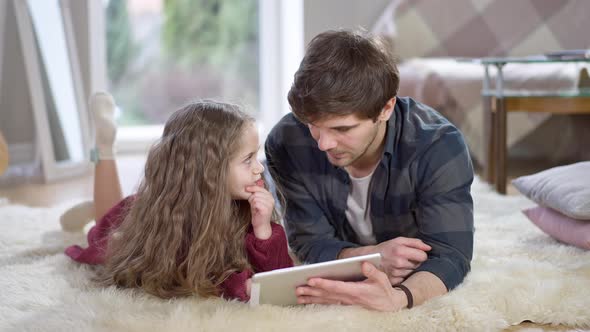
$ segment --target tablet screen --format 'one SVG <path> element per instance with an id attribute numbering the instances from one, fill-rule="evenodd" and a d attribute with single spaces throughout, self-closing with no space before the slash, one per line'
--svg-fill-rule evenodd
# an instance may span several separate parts
<path id="1" fill-rule="evenodd" d="M 319 277 L 332 280 L 351 281 L 359 281 L 365 279 L 361 269 L 362 262 L 367 261 L 380 268 L 381 255 L 378 253 L 319 263 L 303 265 L 260 273 L 256 273 L 252 278 L 250 305 L 264 304 L 287 305 L 297 305 L 297 299 L 295 292 L 296 288 L 306 284 L 309 279 L 313 277 Z"/>

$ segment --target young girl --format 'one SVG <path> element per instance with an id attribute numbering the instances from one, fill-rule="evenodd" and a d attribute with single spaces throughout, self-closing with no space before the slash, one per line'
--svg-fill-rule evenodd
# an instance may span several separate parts
<path id="1" fill-rule="evenodd" d="M 116 130 L 113 118 L 114 102 L 110 95 L 102 93 L 92 97 L 90 108 L 95 120 L 96 130 L 94 208 L 96 224 L 88 233 L 89 248 L 73 246 L 66 249 L 66 254 L 79 263 L 102 265 L 98 277 L 108 285 L 124 287 L 141 287 L 147 292 L 163 298 L 194 295 L 205 297 L 219 296 L 247 301 L 249 297 L 249 279 L 253 273 L 292 266 L 283 228 L 275 222 L 274 199 L 265 187 L 262 178 L 263 167 L 256 158 L 259 147 L 258 135 L 253 119 L 234 105 L 209 101 L 192 103 L 176 111 L 166 123 L 162 137 L 149 151 L 144 176 L 135 195 L 123 199 L 114 159 L 113 146 Z M 73 229 L 83 221 L 80 211 L 89 208 L 86 203 L 66 213 L 61 219 L 65 229 Z"/>

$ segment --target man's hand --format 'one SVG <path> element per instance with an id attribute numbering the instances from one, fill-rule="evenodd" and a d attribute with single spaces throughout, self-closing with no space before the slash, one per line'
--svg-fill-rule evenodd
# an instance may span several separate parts
<path id="1" fill-rule="evenodd" d="M 248 199 L 251 209 L 252 218 L 251 223 L 253 227 L 254 234 L 258 239 L 265 240 L 269 238 L 272 233 L 272 229 L 270 225 L 272 213 L 274 208 L 274 199 L 271 193 L 267 189 L 262 186 L 256 185 L 258 186 L 250 186 L 245 189 L 253 194 Z"/>
<path id="2" fill-rule="evenodd" d="M 407 305 L 407 300 L 403 292 L 392 288 L 388 276 L 369 262 L 364 262 L 362 266 L 362 270 L 367 279 L 360 282 L 349 282 L 337 281 L 319 278 L 312 278 L 308 281 L 308 285 L 299 287 L 296 290 L 299 304 L 335 304 L 358 305 L 368 309 L 382 311 L 398 311 Z"/>
<path id="3" fill-rule="evenodd" d="M 423 262 L 427 260 L 427 251 L 431 250 L 432 248 L 420 240 L 414 238 L 398 237 L 391 240 L 376 245 L 376 252 L 382 253 L 382 261 L 381 266 L 383 270 L 387 274 L 392 285 L 400 283 L 417 268 Z"/>
<path id="4" fill-rule="evenodd" d="M 427 251 L 431 250 L 431 247 L 420 240 L 413 238 L 398 237 L 384 242 L 374 246 L 368 246 L 356 248 L 347 248 L 342 250 L 338 256 L 339 259 L 375 253 L 380 253 L 382 256 L 381 268 L 389 277 L 391 285 L 400 283 L 410 274 L 423 262 L 427 259 Z"/>

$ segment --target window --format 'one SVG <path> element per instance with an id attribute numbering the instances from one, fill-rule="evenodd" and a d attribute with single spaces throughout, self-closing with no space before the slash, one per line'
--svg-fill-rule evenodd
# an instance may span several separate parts
<path id="1" fill-rule="evenodd" d="M 108 80 L 108 89 L 114 96 L 119 107 L 118 120 L 120 127 L 118 138 L 120 151 L 145 150 L 155 139 L 161 135 L 163 124 L 172 112 L 191 100 L 209 98 L 240 104 L 258 119 L 263 137 L 282 114 L 288 111 L 286 102 L 287 80 L 292 80 L 292 75 L 301 58 L 303 48 L 302 7 L 301 0 L 278 1 L 274 0 L 105 0 L 106 45 Z"/>

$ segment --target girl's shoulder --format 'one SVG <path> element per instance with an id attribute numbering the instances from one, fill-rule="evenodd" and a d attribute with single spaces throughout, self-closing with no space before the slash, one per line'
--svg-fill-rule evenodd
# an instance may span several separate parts
<path id="1" fill-rule="evenodd" d="M 134 194 L 132 195 L 130 195 L 122 199 L 121 201 L 111 208 L 107 214 L 112 211 L 116 210 L 120 211 L 121 210 L 127 209 L 131 207 L 136 198 L 136 195 Z"/>
<path id="2" fill-rule="evenodd" d="M 124 198 L 110 209 L 107 212 L 100 220 L 99 224 L 107 224 L 109 225 L 116 224 L 118 225 L 127 214 L 132 205 L 136 198 L 136 195 L 131 195 Z"/>

